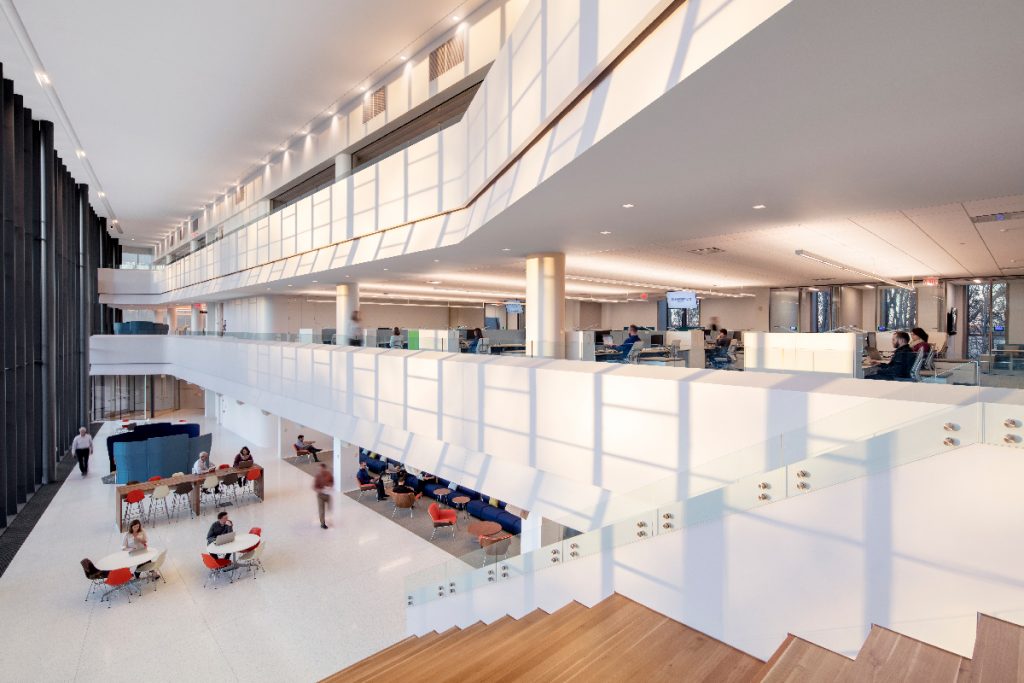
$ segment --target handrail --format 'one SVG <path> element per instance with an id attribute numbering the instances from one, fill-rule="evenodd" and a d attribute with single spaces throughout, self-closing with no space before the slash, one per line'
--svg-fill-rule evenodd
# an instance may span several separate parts
<path id="1" fill-rule="evenodd" d="M 420 605 L 580 559 L 706 522 L 822 489 L 979 442 L 984 418 L 984 403 L 976 402 L 968 405 L 949 407 L 862 440 L 772 469 L 679 500 L 648 506 L 640 512 L 622 517 L 594 530 L 576 533 L 569 529 L 562 540 L 512 558 L 489 557 L 484 549 L 413 574 L 406 578 L 407 606 Z"/>

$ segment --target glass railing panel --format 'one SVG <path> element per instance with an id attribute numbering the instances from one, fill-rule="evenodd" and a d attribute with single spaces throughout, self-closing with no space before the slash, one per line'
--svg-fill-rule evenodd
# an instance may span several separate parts
<path id="1" fill-rule="evenodd" d="M 679 501 L 669 501 L 645 511 L 623 516 L 601 527 L 485 567 L 482 573 L 476 570 L 462 571 L 456 585 L 460 592 L 515 576 L 522 576 L 660 535 L 675 532 L 694 525 L 720 519 L 727 515 L 774 503 L 789 497 L 808 493 L 979 442 L 984 421 L 984 404 L 976 401 L 967 405 L 941 408 L 933 413 L 886 428 L 864 439 L 848 443 L 816 456 L 794 461 L 770 471 L 745 476 L 714 490 L 706 491 Z M 410 577 L 407 584 L 413 600 L 431 601 L 444 596 L 444 590 L 422 590 L 423 577 L 418 574 Z"/>

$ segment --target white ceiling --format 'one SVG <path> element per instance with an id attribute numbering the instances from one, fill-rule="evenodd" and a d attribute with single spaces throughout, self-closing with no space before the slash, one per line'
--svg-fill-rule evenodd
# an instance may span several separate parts
<path id="1" fill-rule="evenodd" d="M 476 0 L 180 0 L 167 2 L 12 0 L 118 219 L 128 235 L 158 234 L 179 221 L 312 118 L 379 69 L 392 69 L 402 51 L 426 41 L 434 26 L 437 32 L 450 27 L 450 15 L 465 12 L 481 3 Z M 54 113 L 8 22 L 0 21 L 0 62 L 37 117 L 55 121 Z M 80 183 L 89 181 L 65 133 L 57 127 L 58 150 Z M 102 216 L 106 211 L 93 190 L 93 202 Z"/>
<path id="2" fill-rule="evenodd" d="M 402 283 L 430 291 L 429 279 L 459 290 L 496 274 L 522 282 L 523 256 L 531 252 L 564 251 L 570 275 L 639 283 L 724 288 L 810 284 L 816 277 L 855 283 L 863 278 L 795 256 L 800 248 L 888 278 L 1024 275 L 1024 220 L 974 224 L 970 217 L 1024 210 L 1024 50 L 1019 49 L 1024 23 L 1024 2 L 995 0 L 967 7 L 961 0 L 861 0 L 797 0 L 455 248 L 365 265 L 345 272 L 365 283 Z M 726 250 L 710 257 L 693 255 L 688 250 L 712 246 Z M 644 290 L 623 285 L 619 295 Z"/>

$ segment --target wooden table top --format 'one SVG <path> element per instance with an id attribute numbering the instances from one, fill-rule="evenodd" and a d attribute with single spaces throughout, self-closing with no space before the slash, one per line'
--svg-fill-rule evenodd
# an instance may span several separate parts
<path id="1" fill-rule="evenodd" d="M 451 502 L 460 505 L 468 503 L 472 499 L 468 496 L 456 496 L 451 499 Z"/>
<path id="2" fill-rule="evenodd" d="M 129 491 L 136 490 L 148 491 L 162 485 L 166 485 L 172 488 L 183 483 L 189 483 L 200 482 L 212 474 L 221 477 L 234 473 L 239 474 L 243 477 L 248 470 L 263 470 L 258 464 L 247 468 L 232 468 L 218 469 L 209 473 L 200 475 L 188 474 L 163 478 L 156 481 L 147 481 L 129 485 L 125 484 L 117 485 L 117 493 L 122 496 Z"/>
<path id="3" fill-rule="evenodd" d="M 488 536 L 496 534 L 503 530 L 500 524 L 496 522 L 486 521 L 480 521 L 469 524 L 467 528 L 468 532 L 477 536 Z"/>
<path id="4" fill-rule="evenodd" d="M 446 488 L 439 488 L 434 490 L 434 494 L 437 495 L 441 495 L 441 496 L 450 494 L 452 492 L 450 489 Z"/>

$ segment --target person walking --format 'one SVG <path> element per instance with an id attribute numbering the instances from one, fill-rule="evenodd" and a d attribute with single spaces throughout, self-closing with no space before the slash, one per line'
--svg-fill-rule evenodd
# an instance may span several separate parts
<path id="1" fill-rule="evenodd" d="M 79 428 L 79 433 L 73 440 L 71 448 L 77 459 L 80 470 L 83 477 L 87 474 L 88 466 L 88 460 L 93 451 L 93 440 L 84 426 Z"/>
<path id="2" fill-rule="evenodd" d="M 332 473 L 327 468 L 326 463 L 321 463 L 320 468 L 316 473 L 314 480 L 313 487 L 316 493 L 319 517 L 322 529 L 327 529 L 325 514 L 331 503 L 331 497 L 330 492 L 334 482 Z"/>

